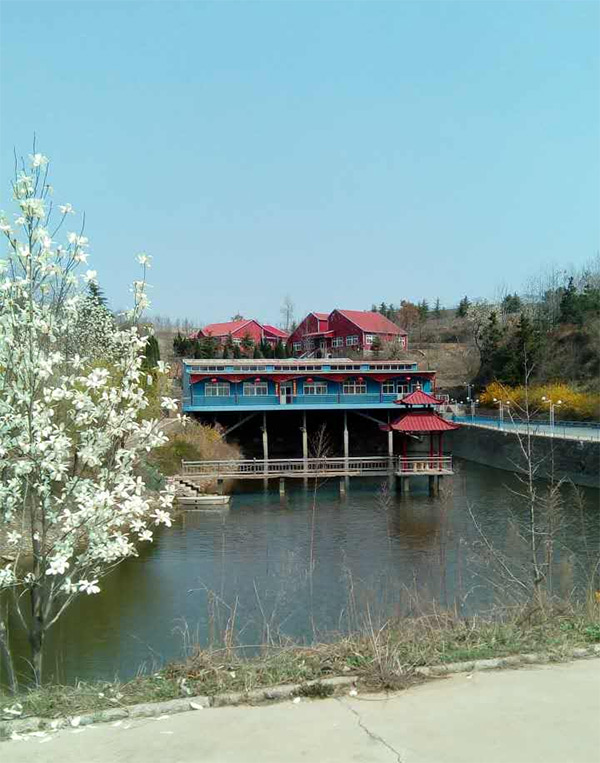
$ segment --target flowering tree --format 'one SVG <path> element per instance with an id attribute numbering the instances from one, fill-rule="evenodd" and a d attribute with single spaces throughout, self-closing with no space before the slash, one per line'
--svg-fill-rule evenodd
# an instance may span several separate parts
<path id="1" fill-rule="evenodd" d="M 142 413 L 148 404 L 144 388 L 151 380 L 142 369 L 146 340 L 134 325 L 147 304 L 144 279 L 150 258 L 138 255 L 144 276 L 133 284 L 134 306 L 125 325 L 119 326 L 86 300 L 83 284 L 97 281 L 95 270 L 78 277 L 78 268 L 88 260 L 88 241 L 82 230 L 67 233 L 65 244 L 56 244 L 54 240 L 74 211 L 69 203 L 53 209 L 48 179 L 48 159 L 37 152 L 16 171 L 12 193 L 19 210 L 14 220 L 1 213 L 0 228 L 8 245 L 8 257 L 0 265 L 0 522 L 8 523 L 8 540 L 14 550 L 7 565 L 0 568 L 0 599 L 28 636 L 35 682 L 41 682 L 44 636 L 77 596 L 99 594 L 101 578 L 128 556 L 135 555 L 138 541 L 152 541 L 154 525 L 170 524 L 169 510 L 174 496 L 168 490 L 153 498 L 149 495 L 137 470 L 146 453 L 167 441 L 157 421 L 145 419 Z M 8 611 L 0 612 L 0 653 L 7 665 L 12 689 L 17 688 L 6 623 Z M 84 324 L 93 336 L 102 335 L 102 353 L 93 342 L 76 340 Z M 164 396 L 162 408 L 175 409 L 175 401 Z"/>

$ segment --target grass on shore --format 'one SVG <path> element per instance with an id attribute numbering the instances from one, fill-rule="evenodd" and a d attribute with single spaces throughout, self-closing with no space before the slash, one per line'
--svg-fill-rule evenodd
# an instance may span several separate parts
<path id="1" fill-rule="evenodd" d="M 355 674 L 359 684 L 373 690 L 401 689 L 422 679 L 413 672 L 415 667 L 467 660 L 492 658 L 530 652 L 548 652 L 558 661 L 567 656 L 570 649 L 600 642 L 600 608 L 596 603 L 579 612 L 565 607 L 542 613 L 532 610 L 509 611 L 488 619 L 481 618 L 461 619 L 452 614 L 438 614 L 389 622 L 380 628 L 369 625 L 359 633 L 310 646 L 288 644 L 264 648 L 259 656 L 244 659 L 239 648 L 197 649 L 184 661 L 169 664 L 157 673 L 139 676 L 128 682 L 79 683 L 70 686 L 50 685 L 24 692 L 17 697 L 0 693 L 0 710 L 17 702 L 23 706 L 22 717 L 33 716 L 48 718 L 70 716 L 140 703 L 161 701 L 195 695 L 213 695 L 225 692 L 243 692 L 284 683 L 302 683 L 336 675 Z"/>

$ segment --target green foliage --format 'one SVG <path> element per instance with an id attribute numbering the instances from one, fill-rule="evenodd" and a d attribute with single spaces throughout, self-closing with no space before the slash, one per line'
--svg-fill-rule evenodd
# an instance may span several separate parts
<path id="1" fill-rule="evenodd" d="M 429 314 L 429 306 L 427 301 L 424 298 L 417 306 L 418 311 L 419 315 L 419 321 L 424 322 L 428 318 Z"/>
<path id="2" fill-rule="evenodd" d="M 373 340 L 371 347 L 373 354 L 376 358 L 380 355 L 382 348 L 382 342 L 380 336 L 376 335 Z"/>
<path id="3" fill-rule="evenodd" d="M 143 365 L 144 370 L 149 370 L 156 367 L 160 358 L 160 351 L 158 342 L 154 334 L 148 335 L 145 351 L 145 357 Z"/>
<path id="4" fill-rule="evenodd" d="M 456 313 L 457 317 L 463 318 L 467 316 L 468 309 L 471 303 L 467 296 L 460 300 Z"/>
<path id="5" fill-rule="evenodd" d="M 253 351 L 253 355 L 252 355 L 254 359 L 260 359 L 264 358 L 264 356 L 260 345 L 255 345 Z"/>
<path id="6" fill-rule="evenodd" d="M 254 348 L 254 343 L 252 339 L 247 332 L 243 337 L 241 343 L 241 347 L 243 354 L 247 356 L 251 356 L 253 352 Z"/>
<path id="7" fill-rule="evenodd" d="M 522 301 L 516 292 L 515 294 L 507 294 L 502 301 L 501 306 L 502 312 L 505 314 L 513 314 L 517 313 L 522 310 Z"/>
<path id="8" fill-rule="evenodd" d="M 287 357 L 287 353 L 286 346 L 280 341 L 278 341 L 274 351 L 274 357 L 279 359 L 283 359 Z"/>
<path id="9" fill-rule="evenodd" d="M 441 318 L 442 310 L 441 302 L 440 301 L 439 296 L 436 300 L 433 310 L 433 316 L 437 319 Z"/>

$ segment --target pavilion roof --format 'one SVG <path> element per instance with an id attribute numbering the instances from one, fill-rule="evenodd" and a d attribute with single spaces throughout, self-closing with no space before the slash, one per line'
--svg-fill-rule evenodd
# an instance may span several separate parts
<path id="1" fill-rule="evenodd" d="M 443 401 L 427 393 L 420 389 L 416 389 L 415 391 L 393 402 L 399 405 L 422 405 L 433 406 L 442 405 Z"/>
<path id="2" fill-rule="evenodd" d="M 411 411 L 405 413 L 390 424 L 381 424 L 380 427 L 383 431 L 395 431 L 411 433 L 416 432 L 441 432 L 454 430 L 459 428 L 458 425 L 448 421 L 435 412 L 423 410 Z"/>

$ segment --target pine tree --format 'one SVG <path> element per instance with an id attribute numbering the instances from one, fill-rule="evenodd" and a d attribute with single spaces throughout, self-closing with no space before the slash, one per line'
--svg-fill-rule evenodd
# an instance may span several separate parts
<path id="1" fill-rule="evenodd" d="M 243 337 L 241 343 L 241 348 L 244 355 L 248 356 L 248 357 L 252 355 L 254 348 L 254 343 L 252 339 L 247 332 Z"/>
<path id="2" fill-rule="evenodd" d="M 92 280 L 88 284 L 88 292 L 90 297 L 94 299 L 97 304 L 107 307 L 107 300 L 105 295 L 103 291 L 97 282 Z"/>
<path id="3" fill-rule="evenodd" d="M 146 343 L 145 354 L 143 365 L 144 370 L 149 370 L 156 367 L 160 358 L 160 351 L 158 342 L 154 334 L 149 335 Z"/>
<path id="4" fill-rule="evenodd" d="M 274 353 L 274 357 L 280 359 L 284 359 L 286 356 L 286 352 L 285 347 L 281 341 L 278 341 L 277 345 L 276 345 Z"/>
<path id="5" fill-rule="evenodd" d="M 240 359 L 242 356 L 241 350 L 239 344 L 234 344 L 233 353 L 233 358 L 236 359 Z"/>
<path id="6" fill-rule="evenodd" d="M 253 354 L 253 358 L 256 359 L 260 359 L 264 358 L 264 355 L 259 344 L 254 346 Z"/>
<path id="7" fill-rule="evenodd" d="M 376 335 L 373 340 L 371 347 L 372 352 L 375 358 L 379 358 L 382 348 L 382 342 L 380 336 Z"/>
<path id="8" fill-rule="evenodd" d="M 439 297 L 436 300 L 435 305 L 433 309 L 433 314 L 436 319 L 442 318 L 441 317 L 441 315 L 442 309 Z"/>
<path id="9" fill-rule="evenodd" d="M 419 318 L 420 322 L 424 322 L 427 318 L 429 314 L 429 306 L 427 301 L 424 299 L 418 304 Z"/>
<path id="10" fill-rule="evenodd" d="M 466 295 L 459 303 L 456 315 L 459 317 L 466 317 L 467 315 L 468 309 L 471 303 Z"/>

